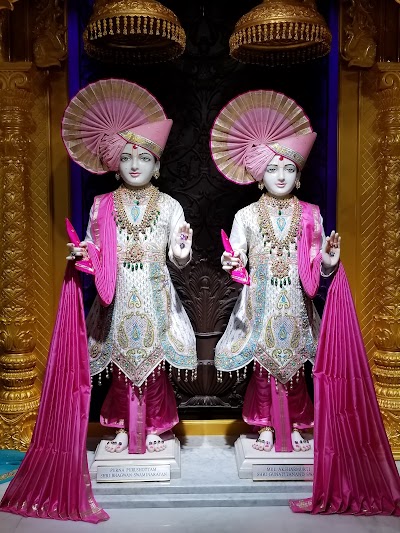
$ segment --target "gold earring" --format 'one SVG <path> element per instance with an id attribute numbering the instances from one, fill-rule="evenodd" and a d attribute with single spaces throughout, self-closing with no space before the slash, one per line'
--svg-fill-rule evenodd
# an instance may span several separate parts
<path id="1" fill-rule="evenodd" d="M 296 189 L 299 189 L 301 185 L 300 182 L 300 180 L 296 179 L 295 184 Z"/>
<path id="2" fill-rule="evenodd" d="M 263 181 L 260 181 L 258 184 L 258 188 L 262 191 L 264 189 L 264 185 Z"/>
<path id="3" fill-rule="evenodd" d="M 156 179 L 158 179 L 160 177 L 160 173 L 159 170 L 155 170 L 153 173 L 153 177 Z"/>

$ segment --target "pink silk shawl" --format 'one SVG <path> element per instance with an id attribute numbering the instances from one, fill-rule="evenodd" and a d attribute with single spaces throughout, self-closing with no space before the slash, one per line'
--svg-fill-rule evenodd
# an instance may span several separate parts
<path id="1" fill-rule="evenodd" d="M 86 443 L 91 389 L 85 320 L 79 276 L 72 263 L 68 263 L 66 270 L 54 329 L 51 343 L 38 415 L 30 446 L 22 463 L 6 491 L 0 505 L 0 510 L 28 517 L 52 518 L 62 520 L 80 520 L 95 523 L 109 519 L 107 513 L 98 506 L 93 496 L 88 469 Z"/>
<path id="2" fill-rule="evenodd" d="M 39 411 L 30 447 L 16 475 L 10 484 L 0 504 L 0 510 L 24 516 L 83 521 L 96 523 L 109 519 L 107 513 L 98 506 L 93 496 L 88 470 L 86 444 L 91 391 L 87 337 L 82 295 L 79 276 L 73 264 L 69 262 L 65 273 L 55 326 L 53 331 Z M 95 245 L 89 244 L 88 249 L 95 271 L 95 282 L 102 305 L 109 305 L 114 297 L 116 278 L 116 227 L 112 216 L 113 200 L 111 193 L 95 198 L 92 223 Z M 100 247 L 100 242 L 106 242 L 107 246 Z"/>
<path id="3" fill-rule="evenodd" d="M 340 513 L 360 515 L 391 514 L 400 516 L 400 480 L 380 414 L 370 370 L 353 301 L 343 265 L 340 265 L 330 285 L 322 319 L 314 372 L 314 414 L 315 420 L 314 443 L 314 477 L 312 498 L 290 502 L 291 509 L 296 512 L 326 513 Z M 318 207 L 302 203 L 302 228 L 299 245 L 299 271 L 304 290 L 311 297 L 315 296 L 319 283 L 321 256 L 319 252 L 321 233 Z"/>

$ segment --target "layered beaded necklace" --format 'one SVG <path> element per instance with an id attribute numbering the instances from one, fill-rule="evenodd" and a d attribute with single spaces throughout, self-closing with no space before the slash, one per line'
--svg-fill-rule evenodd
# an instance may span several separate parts
<path id="1" fill-rule="evenodd" d="M 136 190 L 132 190 L 122 186 L 117 189 L 113 194 L 114 206 L 114 215 L 115 221 L 120 233 L 125 230 L 127 234 L 127 241 L 133 241 L 131 245 L 126 251 L 123 263 L 124 267 L 133 270 L 143 267 L 142 258 L 143 260 L 144 251 L 140 243 L 141 233 L 146 241 L 147 237 L 146 230 L 152 231 L 153 227 L 157 222 L 160 212 L 158 206 L 159 190 L 151 184 L 148 187 Z M 130 221 L 126 213 L 124 203 L 134 203 L 137 207 L 142 199 L 149 199 L 140 224 L 135 224 Z"/>
<path id="2" fill-rule="evenodd" d="M 261 198 L 258 203 L 260 230 L 263 236 L 264 246 L 270 245 L 270 253 L 275 255 L 271 263 L 271 284 L 282 288 L 284 285 L 291 284 L 291 279 L 289 275 L 290 269 L 289 259 L 290 255 L 290 246 L 294 245 L 297 250 L 296 240 L 298 233 L 301 214 L 301 208 L 299 200 L 295 197 L 284 199 L 280 199 L 272 197 L 265 193 Z M 270 208 L 278 208 L 278 215 L 282 216 L 282 210 L 293 207 L 292 219 L 285 239 L 277 239 L 270 214 Z"/>

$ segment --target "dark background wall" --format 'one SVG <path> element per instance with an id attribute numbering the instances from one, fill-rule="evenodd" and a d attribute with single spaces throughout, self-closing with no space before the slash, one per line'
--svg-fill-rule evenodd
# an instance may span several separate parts
<path id="1" fill-rule="evenodd" d="M 131 66 L 105 65 L 87 57 L 84 51 L 81 36 L 92 11 L 92 0 L 71 0 L 69 4 L 69 79 L 71 97 L 88 83 L 104 77 L 121 77 L 142 85 L 156 96 L 174 123 L 161 163 L 161 176 L 156 185 L 180 202 L 194 231 L 194 256 L 192 264 L 181 272 L 170 268 L 173 280 L 198 335 L 198 355 L 201 364 L 197 381 L 193 383 L 176 382 L 175 387 L 182 417 L 239 417 L 246 383 L 242 380 L 238 383 L 226 377 L 222 384 L 217 382 L 212 362 L 214 346 L 225 326 L 240 288 L 220 269 L 221 242 L 220 228 L 229 231 L 236 211 L 259 198 L 260 192 L 256 186 L 240 187 L 224 179 L 215 168 L 209 150 L 209 131 L 219 110 L 236 95 L 254 89 L 274 89 L 294 98 L 306 111 L 318 136 L 302 176 L 299 198 L 320 205 L 327 232 L 335 228 L 336 196 L 336 156 L 338 77 L 338 8 L 335 2 L 318 2 L 320 11 L 326 18 L 333 34 L 333 46 L 329 56 L 303 65 L 276 69 L 241 64 L 229 57 L 228 41 L 237 20 L 259 2 L 252 0 L 237 2 L 226 0 L 164 0 L 163 4 L 175 12 L 186 32 L 187 48 L 183 55 L 173 62 L 147 66 Z M 94 196 L 117 188 L 113 175 L 93 176 L 71 163 L 73 220 L 75 227 L 84 235 L 90 207 Z M 91 416 L 95 420 L 106 390 L 104 386 L 100 389 L 94 387 Z M 85 280 L 85 303 L 88 308 L 94 296 L 92 281 L 88 276 Z"/>

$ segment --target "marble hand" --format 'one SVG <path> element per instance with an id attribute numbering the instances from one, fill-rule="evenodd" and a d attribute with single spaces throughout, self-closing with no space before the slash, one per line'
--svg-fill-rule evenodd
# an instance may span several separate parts
<path id="1" fill-rule="evenodd" d="M 225 251 L 222 256 L 221 261 L 222 263 L 222 267 L 225 271 L 229 272 L 233 269 L 238 267 L 240 263 L 239 253 L 238 252 L 234 252 L 233 256 L 231 253 Z"/>
<path id="2" fill-rule="evenodd" d="M 172 249 L 174 257 L 176 258 L 178 262 L 182 262 L 186 261 L 190 254 L 192 243 L 193 230 L 190 228 L 190 224 L 185 222 L 182 226 L 178 227 L 178 228 L 173 237 L 173 242 Z"/>
<path id="3" fill-rule="evenodd" d="M 334 268 L 338 264 L 340 257 L 340 250 L 341 238 L 338 233 L 332 230 L 330 236 L 326 237 L 326 240 L 323 246 L 322 253 L 322 264 L 324 268 L 330 269 Z"/>
<path id="4" fill-rule="evenodd" d="M 69 255 L 65 258 L 68 260 L 72 260 L 72 261 L 77 259 L 80 260 L 84 257 L 84 259 L 88 257 L 87 248 L 87 241 L 83 241 L 79 243 L 79 247 L 76 246 L 72 243 L 67 243 L 68 251 L 69 249 Z"/>

